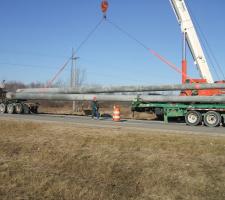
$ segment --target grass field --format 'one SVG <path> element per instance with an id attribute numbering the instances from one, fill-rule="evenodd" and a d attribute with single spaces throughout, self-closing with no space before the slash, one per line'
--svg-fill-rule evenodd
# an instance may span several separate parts
<path id="1" fill-rule="evenodd" d="M 0 120 L 0 200 L 34 199 L 103 200 L 152 200 L 189 199 L 196 200 L 200 199 L 225 200 L 225 137 L 202 135 L 168 134 L 145 129 L 123 128 L 118 127 L 112 128 L 95 128 L 62 123 L 45 123 L 18 121 L 14 120 L 10 121 Z"/>

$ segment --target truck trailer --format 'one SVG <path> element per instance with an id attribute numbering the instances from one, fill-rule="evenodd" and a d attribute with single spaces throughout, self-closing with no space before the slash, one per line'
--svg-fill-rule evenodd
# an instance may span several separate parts
<path id="1" fill-rule="evenodd" d="M 39 104 L 38 103 L 34 103 L 30 102 L 25 99 L 21 100 L 13 99 L 8 99 L 6 93 L 7 95 L 7 91 L 3 88 L 0 88 L 0 114 L 8 113 L 11 114 L 15 114 L 13 113 L 19 114 L 23 114 L 21 113 L 27 114 L 32 113 L 36 113 L 38 112 L 38 108 Z"/>
<path id="2" fill-rule="evenodd" d="M 132 103 L 132 112 L 151 112 L 155 114 L 159 119 L 164 119 L 165 122 L 167 122 L 172 118 L 184 118 L 186 124 L 192 126 L 202 125 L 203 124 L 209 127 L 216 127 L 221 125 L 225 126 L 225 103 L 212 103 L 190 102 L 185 103 L 181 102 L 148 102 L 144 101 L 140 98 L 136 98 Z"/>
<path id="3" fill-rule="evenodd" d="M 193 126 L 199 125 L 203 123 L 207 126 L 211 127 L 215 127 L 221 125 L 225 126 L 225 102 L 207 102 L 195 101 L 193 97 L 193 102 L 179 102 L 178 100 L 173 102 L 164 102 L 144 101 L 140 98 L 138 98 L 133 101 L 132 106 L 132 111 L 135 112 L 153 112 L 159 118 L 164 118 L 164 121 L 167 123 L 169 118 L 176 117 L 181 117 L 185 118 L 186 124 Z M 225 83 L 224 80 L 214 82 L 213 78 L 208 66 L 206 58 L 196 31 L 190 15 L 188 9 L 184 0 L 170 0 L 171 5 L 177 18 L 179 24 L 180 24 L 183 37 L 182 69 L 182 84 L 190 83 L 197 84 L 214 84 Z M 225 95 L 224 89 L 197 89 L 192 90 L 181 90 L 180 96 L 191 96 L 189 97 L 198 96 L 221 96 Z M 190 78 L 187 74 L 186 47 L 186 43 L 189 48 L 192 56 L 200 75 L 201 79 L 196 79 Z"/>

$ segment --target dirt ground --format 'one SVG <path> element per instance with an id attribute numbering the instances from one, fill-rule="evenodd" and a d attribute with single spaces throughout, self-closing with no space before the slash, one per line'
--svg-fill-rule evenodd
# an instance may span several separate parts
<path id="1" fill-rule="evenodd" d="M 176 199 L 209 200 L 225 200 L 225 138 L 217 136 L 174 134 L 169 134 L 143 129 L 127 128 L 123 127 L 107 128 L 86 127 L 82 125 L 77 125 L 61 123 L 41 123 L 18 120 L 0 120 L 0 200 L 45 199 L 90 200 L 172 200 Z"/>
<path id="2" fill-rule="evenodd" d="M 88 102 L 77 103 L 77 111 L 73 113 L 72 106 L 72 102 L 57 102 L 53 103 L 43 102 L 39 102 L 40 104 L 39 111 L 40 113 L 59 114 L 80 115 L 90 115 L 91 113 L 91 109 L 90 102 L 86 101 Z M 100 110 L 99 111 L 101 115 L 108 115 L 112 116 L 113 112 L 113 106 L 115 105 L 119 105 L 120 109 L 121 118 L 129 119 L 134 118 L 134 119 L 147 120 L 155 119 L 156 117 L 154 114 L 150 113 L 138 113 L 136 112 L 134 116 L 132 112 L 131 111 L 131 103 L 127 102 L 99 102 L 100 106 Z"/>

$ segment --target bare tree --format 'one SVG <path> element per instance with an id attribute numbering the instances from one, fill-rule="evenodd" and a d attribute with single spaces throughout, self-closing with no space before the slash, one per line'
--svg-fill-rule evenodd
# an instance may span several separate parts
<path id="1" fill-rule="evenodd" d="M 51 87 L 54 87 L 52 88 L 57 87 L 66 87 L 66 83 L 62 80 L 60 79 L 54 83 Z"/>
<path id="2" fill-rule="evenodd" d="M 33 82 L 29 84 L 28 83 L 27 87 L 32 88 L 41 88 L 45 87 L 45 84 L 40 82 Z"/>
<path id="3" fill-rule="evenodd" d="M 75 88 L 80 88 L 84 83 L 86 79 L 86 70 L 82 68 L 78 67 L 76 67 L 74 71 L 74 80 L 73 78 L 74 84 L 72 82 L 72 86 L 75 86 Z M 75 102 L 77 101 L 73 101 L 73 111 L 78 112 L 82 111 L 83 106 L 83 102 L 79 101 Z"/>
<path id="4" fill-rule="evenodd" d="M 18 89 L 25 88 L 27 88 L 27 84 L 26 86 L 24 83 L 16 81 L 10 81 L 5 83 L 5 87 L 7 91 L 14 92 Z"/>
<path id="5" fill-rule="evenodd" d="M 75 87 L 79 88 L 80 87 L 83 85 L 86 79 L 86 70 L 81 68 L 76 68 L 75 73 Z"/>

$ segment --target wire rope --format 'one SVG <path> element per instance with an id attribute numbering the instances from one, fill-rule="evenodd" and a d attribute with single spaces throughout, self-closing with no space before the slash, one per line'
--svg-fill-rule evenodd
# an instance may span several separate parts
<path id="1" fill-rule="evenodd" d="M 82 47 L 90 38 L 95 32 L 105 19 L 106 18 L 102 18 L 96 25 L 87 35 L 85 38 L 76 49 L 75 52 L 76 54 Z"/>
<path id="2" fill-rule="evenodd" d="M 186 74 L 182 72 L 183 71 L 178 68 L 180 67 L 178 67 L 174 64 L 161 55 L 155 51 L 151 49 L 146 45 L 135 37 L 125 30 L 113 22 L 108 19 L 106 19 L 106 21 L 118 30 L 137 43 L 149 52 L 160 60 L 167 65 L 177 72 L 183 75 L 184 75 L 193 82 L 194 82 L 191 77 L 190 77 Z"/>
<path id="3" fill-rule="evenodd" d="M 53 77 L 50 81 L 49 80 L 46 87 L 50 87 L 52 84 L 61 73 L 66 67 L 68 64 L 70 60 L 74 58 L 75 53 L 77 53 L 82 47 L 90 38 L 95 32 L 102 23 L 103 22 L 105 18 L 102 18 L 96 25 L 87 35 L 85 38 L 79 45 L 76 49 L 76 50 L 69 59 L 66 60 L 66 61 Z"/>

